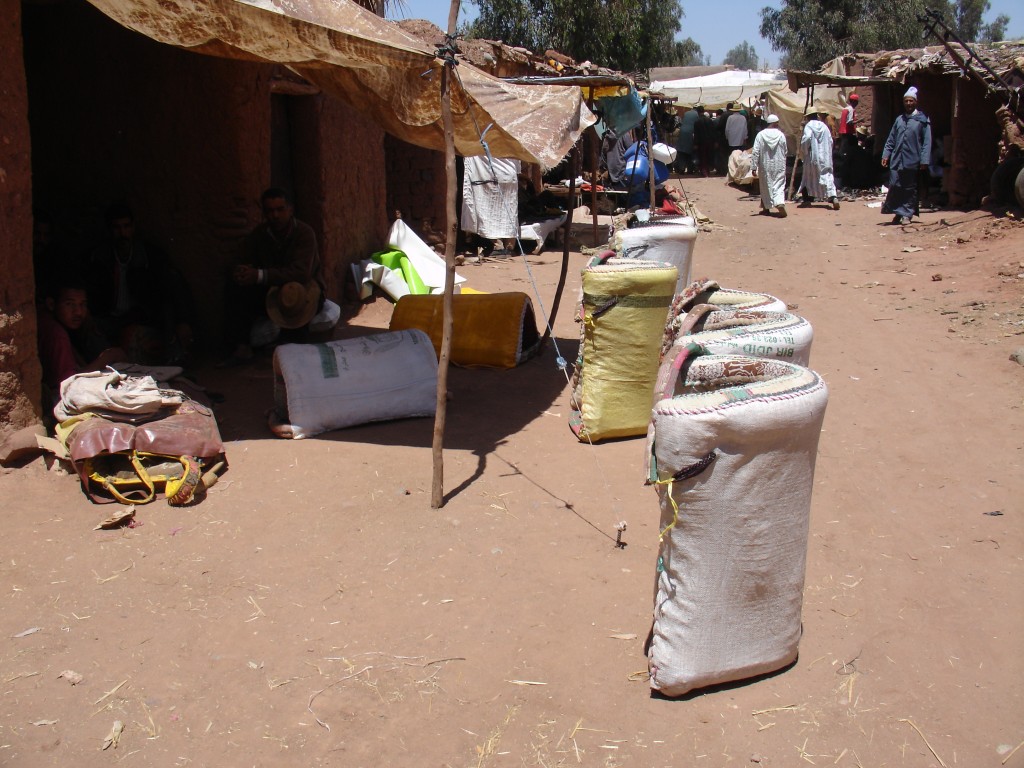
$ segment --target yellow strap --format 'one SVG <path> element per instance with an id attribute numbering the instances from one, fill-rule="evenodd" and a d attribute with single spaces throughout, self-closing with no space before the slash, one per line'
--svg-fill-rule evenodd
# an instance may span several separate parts
<path id="1" fill-rule="evenodd" d="M 153 482 L 137 454 L 133 451 L 129 458 L 130 462 L 135 470 L 140 480 L 146 488 L 146 493 L 145 497 L 141 499 L 135 498 L 130 498 L 120 493 L 115 486 L 108 478 L 104 478 L 101 486 L 119 502 L 123 504 L 144 504 L 152 501 L 155 497 L 155 487 Z"/>
<path id="2" fill-rule="evenodd" d="M 667 485 L 667 492 L 669 500 L 674 510 L 673 521 L 660 531 L 659 536 L 659 543 L 663 543 L 664 537 L 669 531 L 675 527 L 679 520 L 679 508 L 672 494 L 674 480 L 671 478 L 664 480 L 656 480 L 653 485 Z"/>

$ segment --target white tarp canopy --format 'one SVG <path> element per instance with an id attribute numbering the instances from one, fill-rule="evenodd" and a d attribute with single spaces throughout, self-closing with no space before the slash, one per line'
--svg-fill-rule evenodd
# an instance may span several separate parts
<path id="1" fill-rule="evenodd" d="M 721 108 L 731 102 L 746 103 L 749 99 L 758 97 L 764 92 L 788 88 L 786 73 L 769 73 L 746 70 L 729 70 L 719 73 L 686 79 L 667 81 L 655 81 L 651 83 L 650 91 L 676 100 L 676 106 L 691 106 L 702 105 L 709 108 Z"/>

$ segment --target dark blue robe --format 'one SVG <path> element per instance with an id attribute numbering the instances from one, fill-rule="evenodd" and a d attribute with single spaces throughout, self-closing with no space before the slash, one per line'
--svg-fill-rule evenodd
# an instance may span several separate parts
<path id="1" fill-rule="evenodd" d="M 895 214 L 908 218 L 919 214 L 918 187 L 918 172 L 921 167 L 929 165 L 931 152 L 931 132 L 929 120 L 922 112 L 916 110 L 909 116 L 903 114 L 898 117 L 892 127 L 883 151 L 883 159 L 888 159 L 889 175 L 889 189 L 881 211 L 886 214 Z"/>

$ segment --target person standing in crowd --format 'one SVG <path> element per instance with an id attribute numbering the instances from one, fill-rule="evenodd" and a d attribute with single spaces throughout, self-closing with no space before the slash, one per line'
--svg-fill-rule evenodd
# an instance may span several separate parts
<path id="1" fill-rule="evenodd" d="M 836 170 L 836 186 L 840 188 L 845 181 L 848 186 L 851 182 L 851 176 L 850 167 L 856 151 L 857 140 L 856 131 L 856 111 L 859 101 L 859 96 L 855 93 L 848 95 L 848 102 L 841 112 L 837 131 L 839 140 L 838 155 L 839 160 Z"/>
<path id="2" fill-rule="evenodd" d="M 802 134 L 800 145 L 800 155 L 803 162 L 803 171 L 798 193 L 802 195 L 801 206 L 807 206 L 813 201 L 828 200 L 834 210 L 838 210 L 840 206 L 833 176 L 833 142 L 831 132 L 823 120 L 821 111 L 812 107 Z"/>
<path id="3" fill-rule="evenodd" d="M 694 145 L 698 160 L 699 172 L 703 177 L 709 177 L 714 161 L 715 137 L 715 129 L 713 121 L 705 110 L 703 106 L 696 107 L 698 114 L 698 119 L 695 124 L 694 135 Z"/>
<path id="4" fill-rule="evenodd" d="M 893 214 L 892 224 L 909 224 L 913 216 L 919 215 L 918 174 L 921 169 L 927 170 L 931 155 L 931 127 L 927 116 L 917 108 L 918 88 L 911 86 L 903 97 L 904 113 L 896 119 L 885 143 L 881 163 L 883 167 L 889 169 L 889 189 L 882 207 L 883 214 Z"/>
<path id="5" fill-rule="evenodd" d="M 751 164 L 753 174 L 758 178 L 761 201 L 760 215 L 769 215 L 772 209 L 777 208 L 779 218 L 784 218 L 788 215 L 785 206 L 786 163 L 788 149 L 785 134 L 778 128 L 779 118 L 773 114 L 766 119 L 767 127 L 756 135 L 752 151 Z"/>
<path id="6" fill-rule="evenodd" d="M 725 125 L 725 133 L 729 156 L 733 151 L 745 149 L 748 133 L 747 116 L 741 111 L 732 111 L 727 118 Z"/>
<path id="7" fill-rule="evenodd" d="M 714 119 L 714 127 L 715 145 L 713 155 L 713 160 L 714 170 L 716 174 L 724 174 L 727 172 L 728 158 L 730 153 L 728 147 L 728 140 L 726 134 L 726 127 L 732 104 L 730 104 L 726 110 L 719 110 Z"/>
<path id="8" fill-rule="evenodd" d="M 681 119 L 677 144 L 677 150 L 676 169 L 678 173 L 683 174 L 695 172 L 696 168 L 694 150 L 695 128 L 701 115 L 696 108 L 692 107 L 686 111 Z"/>
<path id="9" fill-rule="evenodd" d="M 625 131 L 620 137 L 614 129 L 609 127 L 605 132 L 602 142 L 602 163 L 605 167 L 611 187 L 618 190 L 626 189 L 626 162 L 625 153 L 636 140 L 632 129 Z"/>

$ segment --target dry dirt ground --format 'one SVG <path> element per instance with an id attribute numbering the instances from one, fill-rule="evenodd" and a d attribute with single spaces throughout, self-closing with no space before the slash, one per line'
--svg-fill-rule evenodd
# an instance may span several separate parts
<path id="1" fill-rule="evenodd" d="M 228 395 L 218 412 L 232 466 L 222 482 L 197 506 L 176 510 L 160 502 L 138 509 L 138 528 L 101 533 L 92 527 L 111 510 L 87 502 L 74 478 L 48 471 L 42 459 L 0 476 L 3 511 L 0 764 L 7 766 L 585 766 L 1024 766 L 1024 603 L 1022 599 L 1024 486 L 1024 369 L 1007 358 L 1024 344 L 1024 226 L 1012 217 L 950 211 L 926 213 L 920 226 L 896 227 L 862 202 L 792 211 L 786 221 L 755 216 L 757 204 L 719 179 L 686 180 L 685 190 L 714 223 L 696 242 L 693 274 L 784 298 L 815 325 L 813 364 L 831 388 L 816 474 L 799 661 L 775 675 L 671 700 L 651 696 L 642 645 L 650 625 L 659 515 L 655 492 L 641 484 L 642 439 L 583 446 L 567 429 L 568 389 L 553 350 L 511 372 L 453 370 L 445 458 L 446 506 L 430 509 L 430 419 L 362 426 L 295 443 L 270 438 L 260 417 L 272 398 L 269 360 L 236 371 L 201 371 L 202 381 Z M 519 259 L 460 267 L 475 289 L 533 291 Z M 584 257 L 575 252 L 554 334 L 563 357 L 575 358 L 577 331 L 571 315 Z M 550 305 L 561 256 L 550 251 L 530 259 L 543 304 Z M 352 334 L 386 326 L 391 306 L 381 300 L 363 308 L 343 332 Z M 117 746 L 101 750 L 115 719 L 125 724 Z M 615 523 L 626 520 L 625 550 L 614 547 Z M 589 245 L 589 226 L 580 224 L 577 243 Z M 59 675 L 67 669 L 83 676 L 75 686 Z"/>

